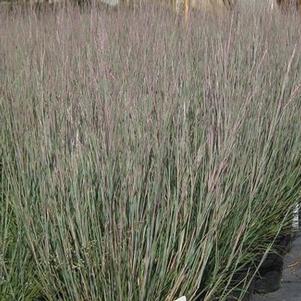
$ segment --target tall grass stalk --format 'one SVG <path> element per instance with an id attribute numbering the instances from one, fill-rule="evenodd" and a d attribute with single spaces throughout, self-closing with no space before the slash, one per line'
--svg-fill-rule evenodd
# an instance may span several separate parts
<path id="1" fill-rule="evenodd" d="M 293 209 L 300 197 L 301 137 L 301 72 L 300 30 L 295 19 L 269 13 L 254 6 L 252 12 L 243 8 L 219 19 L 200 13 L 192 13 L 187 27 L 179 18 L 155 5 L 146 4 L 137 10 L 107 10 L 100 8 L 81 12 L 76 7 L 43 14 L 13 12 L 0 14 L 0 171 L 0 242 L 0 300 L 34 300 L 39 297 L 49 300 L 123 300 L 172 301 L 184 295 L 190 300 L 226 300 L 235 291 L 243 295 L 250 278 L 237 279 L 237 274 L 246 269 L 254 273 L 279 231 L 289 231 Z"/>

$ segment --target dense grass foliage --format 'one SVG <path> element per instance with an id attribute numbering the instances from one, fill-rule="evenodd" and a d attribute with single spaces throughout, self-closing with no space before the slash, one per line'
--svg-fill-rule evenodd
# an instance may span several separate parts
<path id="1" fill-rule="evenodd" d="M 43 15 L 16 12 L 0 13 L 0 291 L 0 300 L 38 300 L 171 301 L 183 294 L 193 301 L 199 294 L 203 300 L 224 300 L 235 291 L 243 295 L 250 279 L 237 277 L 240 271 L 250 269 L 250 277 L 280 231 L 289 229 L 292 209 L 300 196 L 301 138 L 301 52 L 299 20 L 278 15 L 255 7 L 236 11 L 218 18 L 197 13 L 191 15 L 187 25 L 169 11 L 147 4 L 137 11 L 121 10 L 107 11 L 100 8 L 83 12 L 73 8 Z"/>

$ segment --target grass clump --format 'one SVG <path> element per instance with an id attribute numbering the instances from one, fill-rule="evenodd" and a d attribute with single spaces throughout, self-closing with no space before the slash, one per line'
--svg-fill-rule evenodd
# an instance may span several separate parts
<path id="1" fill-rule="evenodd" d="M 300 196 L 301 135 L 300 68 L 300 33 L 293 18 L 282 21 L 283 16 L 270 14 L 264 10 L 250 12 L 243 9 L 218 19 L 200 14 L 191 14 L 189 26 L 184 26 L 176 16 L 153 5 L 147 4 L 134 12 L 129 10 L 107 11 L 100 8 L 84 12 L 71 8 L 44 15 L 9 13 L 0 16 L 0 68 L 1 206 L 1 228 L 0 300 L 34 300 L 39 297 L 48 300 L 173 300 L 184 294 L 191 300 L 225 300 L 235 292 L 242 297 L 250 279 L 236 279 L 240 271 L 248 268 L 253 272 L 279 232 L 290 228 L 292 210 Z"/>

